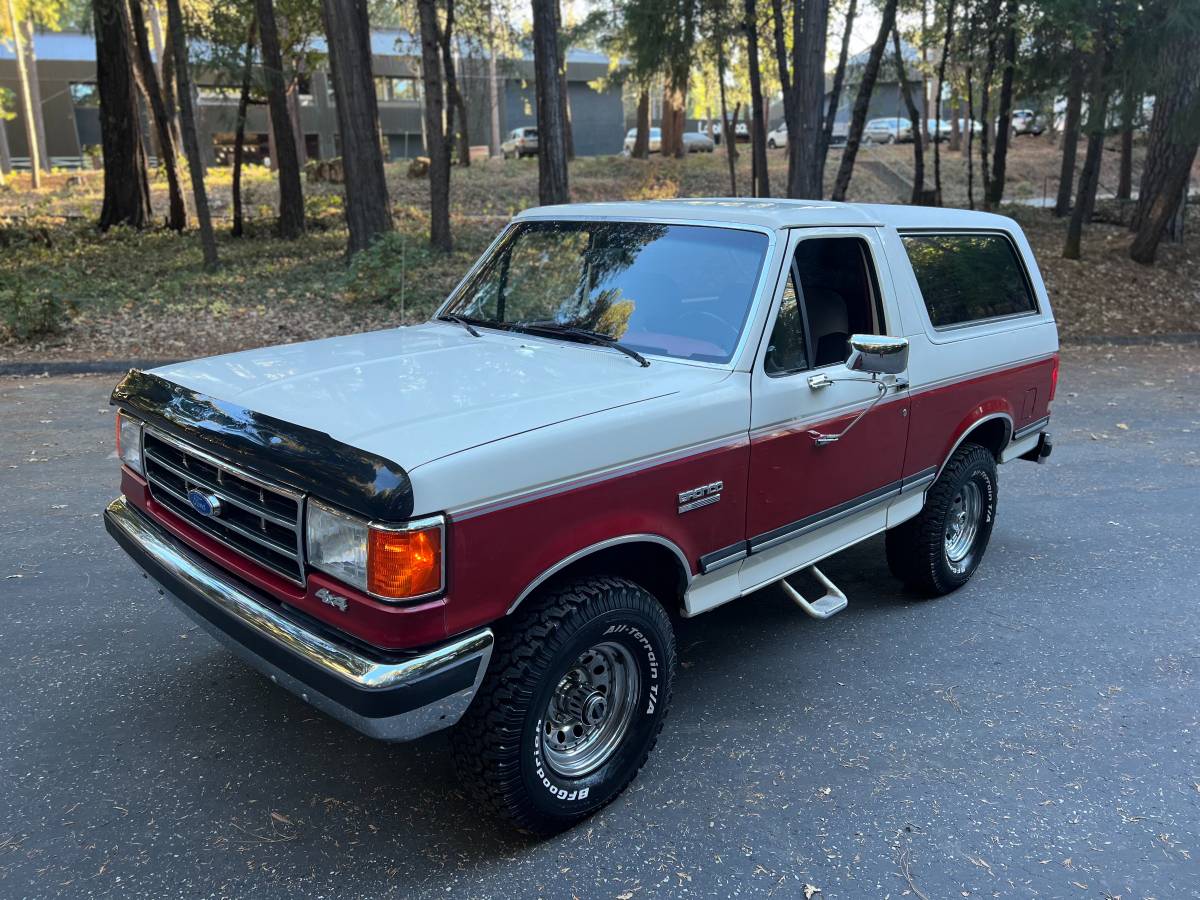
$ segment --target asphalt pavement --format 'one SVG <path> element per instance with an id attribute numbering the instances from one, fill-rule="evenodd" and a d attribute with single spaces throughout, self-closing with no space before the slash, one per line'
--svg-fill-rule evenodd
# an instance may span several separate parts
<path id="1" fill-rule="evenodd" d="M 537 897 L 774 896 L 784 898 L 967 897 L 1196 898 L 1200 889 L 1200 348 L 1189 346 L 1081 348 L 1066 352 L 1052 426 L 1057 446 L 1047 466 L 1018 462 L 1002 467 L 998 518 L 987 556 L 971 584 L 951 597 L 926 603 L 907 596 L 888 573 L 878 538 L 842 554 L 822 568 L 850 596 L 849 610 L 824 623 L 807 619 L 774 588 L 678 625 L 681 660 L 673 707 L 658 748 L 633 788 L 593 819 L 543 843 L 514 838 L 460 791 L 447 753 L 453 732 L 406 745 L 377 744 L 324 717 L 236 660 L 166 603 L 106 536 L 100 514 L 118 485 L 108 395 L 116 376 L 0 378 L 0 896 Z"/>

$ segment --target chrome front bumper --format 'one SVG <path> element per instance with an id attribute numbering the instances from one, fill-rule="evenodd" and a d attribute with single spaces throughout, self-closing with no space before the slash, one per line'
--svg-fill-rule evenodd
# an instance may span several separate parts
<path id="1" fill-rule="evenodd" d="M 370 736 L 391 741 L 410 740 L 455 724 L 467 709 L 487 668 L 495 638 L 488 628 L 452 640 L 429 651 L 417 653 L 368 653 L 250 588 L 174 538 L 121 496 L 110 504 L 105 513 L 105 528 L 186 615 L 272 680 L 333 717 Z"/>

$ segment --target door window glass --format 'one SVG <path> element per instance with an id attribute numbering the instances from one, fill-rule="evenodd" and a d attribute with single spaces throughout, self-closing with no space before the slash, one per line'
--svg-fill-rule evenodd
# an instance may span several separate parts
<path id="1" fill-rule="evenodd" d="M 861 238 L 838 237 L 803 239 L 797 246 L 781 307 L 771 334 L 765 365 L 767 373 L 776 375 L 843 363 L 849 356 L 849 337 L 853 334 L 883 334 L 884 328 L 877 282 L 867 245 Z"/>

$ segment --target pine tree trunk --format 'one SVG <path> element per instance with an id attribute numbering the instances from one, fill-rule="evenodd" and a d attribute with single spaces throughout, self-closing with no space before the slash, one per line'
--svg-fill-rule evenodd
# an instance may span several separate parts
<path id="1" fill-rule="evenodd" d="M 794 180 L 795 153 L 793 147 L 794 137 L 799 131 L 797 120 L 797 100 L 795 88 L 792 82 L 785 31 L 783 4 L 782 0 L 771 0 L 774 48 L 781 90 L 785 122 L 789 137 L 787 153 L 787 174 L 785 183 L 789 192 Z M 802 4 L 793 4 L 793 10 L 797 17 Z M 794 38 L 799 40 L 799 31 L 795 29 Z M 797 71 L 796 76 L 798 81 L 800 75 Z"/>
<path id="2" fill-rule="evenodd" d="M 392 231 L 393 225 L 389 194 L 384 170 L 377 99 L 371 63 L 370 25 L 366 0 L 323 0 L 322 7 L 329 52 L 330 68 L 337 100 L 337 120 L 341 137 L 346 199 L 346 217 L 349 233 L 347 253 L 351 256 L 368 247 L 379 235 Z M 449 185 L 448 158 L 446 156 L 444 239 L 446 249 L 450 246 L 448 210 Z M 441 103 L 440 82 L 437 100 Z M 424 56 L 424 33 L 422 29 L 422 43 Z M 438 119 L 440 129 L 441 112 L 439 108 Z M 434 47 L 436 63 L 436 31 Z"/>
<path id="3" fill-rule="evenodd" d="M 795 131 L 789 127 L 788 142 L 790 180 L 787 193 L 792 198 L 819 199 L 823 198 L 823 125 L 826 46 L 829 6 L 829 0 L 806 0 L 803 4 L 796 3 L 794 16 L 795 32 L 792 64 Z"/>
<path id="4" fill-rule="evenodd" d="M 898 28 L 893 27 L 892 38 L 898 79 L 902 95 L 910 120 L 913 124 L 913 138 L 914 172 L 911 203 L 917 205 L 927 205 L 928 201 L 924 186 L 924 141 L 919 124 L 921 117 L 910 86 L 902 53 Z"/>
<path id="5" fill-rule="evenodd" d="M 453 51 L 455 16 L 455 0 L 446 0 L 446 16 L 439 35 L 444 76 L 448 123 L 446 131 L 447 140 L 453 145 L 457 137 L 457 149 L 458 165 L 465 167 L 469 165 L 469 142 L 465 108 L 458 84 L 457 71 Z M 457 115 L 457 129 L 453 126 Z"/>
<path id="6" fill-rule="evenodd" d="M 151 212 L 145 153 L 142 138 L 128 32 L 119 4 L 125 0 L 94 0 L 93 10 L 96 45 L 96 76 L 100 105 L 100 119 L 104 172 L 104 194 L 99 226 L 101 232 L 122 225 L 141 229 L 149 223 Z"/>
<path id="7" fill-rule="evenodd" d="M 1003 69 L 999 102 L 999 117 L 1000 125 L 997 132 L 993 160 L 993 169 L 989 194 L 987 200 L 989 208 L 994 208 L 1001 203 L 1005 189 L 1007 156 L 1012 130 L 1013 87 L 1017 47 L 1017 20 L 1018 10 L 1015 0 L 1007 0 L 1007 22 L 1003 55 Z"/>
<path id="8" fill-rule="evenodd" d="M 176 146 L 182 148 L 183 144 L 182 128 L 179 119 L 177 96 L 177 82 L 175 71 L 174 55 L 171 49 L 168 36 L 161 65 L 163 74 L 162 87 L 164 103 L 171 126 Z"/>
<path id="9" fill-rule="evenodd" d="M 289 113 L 289 119 L 292 126 L 294 145 L 296 149 L 298 167 L 302 174 L 308 160 L 300 108 L 299 89 L 297 81 L 293 79 L 286 84 L 286 95 Z"/>
<path id="10" fill-rule="evenodd" d="M 960 121 L 962 110 L 961 98 L 953 84 L 950 101 L 950 135 L 948 149 L 952 152 L 961 152 L 962 142 L 962 134 Z"/>
<path id="11" fill-rule="evenodd" d="M 727 67 L 724 46 L 724 36 L 719 36 L 717 42 L 717 73 L 720 95 L 722 126 L 721 135 L 724 139 L 724 148 L 729 170 L 731 191 L 730 196 L 737 197 L 736 161 L 737 157 L 736 142 L 734 138 L 740 103 L 735 108 L 732 123 L 728 114 L 725 76 Z"/>
<path id="12" fill-rule="evenodd" d="M 496 62 L 496 56 L 497 50 L 495 38 L 495 28 L 493 18 L 494 13 L 491 0 L 488 1 L 488 80 L 491 129 L 489 144 L 490 155 L 494 157 L 500 155 L 501 133 L 499 87 L 499 80 Z"/>
<path id="13" fill-rule="evenodd" d="M 1115 199 L 1129 201 L 1132 195 L 1132 184 L 1133 146 L 1134 130 L 1130 125 L 1122 128 L 1120 139 L 1120 158 L 1118 184 Z"/>
<path id="14" fill-rule="evenodd" d="M 994 76 L 997 53 L 995 28 L 1000 8 L 999 0 L 992 0 L 987 9 L 987 44 L 986 65 L 980 89 L 981 97 L 980 167 L 983 184 L 983 204 L 985 209 L 990 209 L 991 175 L 989 156 L 993 127 L 990 116 L 991 89 Z"/>
<path id="15" fill-rule="evenodd" d="M 47 148 L 44 112 L 40 90 L 41 85 L 34 42 L 35 31 L 32 15 L 21 23 L 23 34 L 21 48 L 25 58 L 25 68 L 29 78 L 29 88 L 30 104 L 33 111 L 34 132 L 36 136 L 38 149 L 38 158 L 43 172 L 50 174 L 52 167 Z"/>
<path id="16" fill-rule="evenodd" d="M 219 262 L 204 179 L 205 170 L 197 133 L 190 71 L 188 63 L 188 50 L 180 0 L 167 0 L 168 33 L 174 59 L 180 119 L 184 145 L 189 167 L 205 265 L 209 269 L 215 268 Z"/>
<path id="17" fill-rule="evenodd" d="M 1108 59 L 1105 28 L 1097 28 L 1091 62 L 1089 66 L 1088 113 L 1086 128 L 1088 138 L 1084 164 L 1080 174 L 1075 203 L 1072 211 L 1063 252 L 1063 258 L 1080 259 L 1083 224 L 1090 220 L 1099 179 L 1109 95 L 1105 81 Z"/>
<path id="18" fill-rule="evenodd" d="M 429 170 L 430 190 L 430 243 L 435 248 L 447 252 L 453 249 L 449 215 L 450 177 L 450 149 L 444 121 L 445 103 L 440 59 L 441 45 L 438 13 L 435 0 L 417 0 L 421 37 L 426 151 L 430 160 Z"/>
<path id="19" fill-rule="evenodd" d="M 934 201 L 938 206 L 942 206 L 941 155 L 941 100 L 944 89 L 948 60 L 952 43 L 956 0 L 946 0 L 946 24 L 940 60 L 938 66 L 938 74 L 936 90 L 936 105 L 934 113 L 935 123 L 935 133 L 933 137 L 934 172 Z"/>
<path id="20" fill-rule="evenodd" d="M 1068 81 L 1066 110 L 1061 142 L 1062 156 L 1058 189 L 1054 211 L 1055 217 L 1065 217 L 1070 211 L 1082 112 L 1082 102 L 1086 73 L 1083 53 L 1076 48 L 1073 52 L 1071 67 Z"/>
<path id="21" fill-rule="evenodd" d="M 752 174 L 752 195 L 756 197 L 767 197 L 771 196 L 770 181 L 767 166 L 766 130 L 763 118 L 763 95 L 758 43 L 757 0 L 745 0 L 744 5 L 751 101 L 750 121 Z M 789 134 L 789 142 L 795 139 Z"/>
<path id="22" fill-rule="evenodd" d="M 13 0 L 5 0 L 5 7 L 11 35 L 14 42 L 14 56 L 18 73 L 19 89 L 19 98 L 30 163 L 32 186 L 34 190 L 41 190 L 41 164 L 31 92 L 31 75 L 27 67 L 27 57 L 24 52 L 20 21 L 17 17 Z"/>
<path id="23" fill-rule="evenodd" d="M 273 0 L 255 0 L 255 13 L 258 20 L 262 53 L 262 67 L 266 82 L 266 89 L 274 145 L 273 158 L 277 166 L 279 197 L 278 234 L 284 239 L 296 239 L 305 232 L 305 213 L 299 158 L 291 112 L 289 107 L 280 41 Z M 347 135 L 343 132 L 343 149 L 347 142 Z"/>
<path id="24" fill-rule="evenodd" d="M 823 125 L 823 133 L 821 149 L 823 173 L 843 89 L 850 42 L 857 9 L 857 0 L 849 0 L 845 21 L 842 41 L 838 61 L 834 74 L 828 107 Z"/>
<path id="25" fill-rule="evenodd" d="M 870 98 L 875 86 L 884 52 L 895 21 L 897 0 L 885 0 L 881 13 L 880 27 L 865 64 L 856 97 L 846 142 L 831 198 L 836 201 L 844 201 L 850 184 L 855 160 L 860 144 L 869 109 Z"/>
<path id="26" fill-rule="evenodd" d="M 237 111 L 231 188 L 232 198 L 232 222 L 231 233 L 233 237 L 241 237 L 244 233 L 244 221 L 241 182 L 244 159 L 245 143 L 245 128 L 252 81 L 257 20 L 252 15 L 247 36 L 245 58 Z"/>
<path id="27" fill-rule="evenodd" d="M 0 118 L 0 185 L 4 184 L 7 176 L 11 173 L 12 169 L 11 154 L 7 133 L 6 122 Z"/>
<path id="28" fill-rule="evenodd" d="M 557 49 L 557 69 L 560 80 L 560 92 L 561 112 L 564 129 L 566 155 L 567 161 L 573 161 L 575 157 L 575 151 L 566 56 L 567 48 L 562 26 L 561 0 L 554 2 L 555 29 L 559 37 Z"/>
<path id="29" fill-rule="evenodd" d="M 677 138 L 676 142 L 675 157 L 680 160 L 687 156 L 687 148 L 683 141 L 683 137 L 686 127 L 687 91 L 688 87 L 686 83 L 676 93 L 676 103 L 673 109 L 675 120 L 674 128 Z"/>
<path id="30" fill-rule="evenodd" d="M 1147 265 L 1154 261 L 1158 245 L 1169 223 L 1181 213 L 1200 141 L 1200 42 L 1181 28 L 1160 50 L 1156 75 L 1154 116 L 1151 121 L 1137 207 L 1136 234 L 1130 250 L 1131 259 Z"/>
<path id="31" fill-rule="evenodd" d="M 967 185 L 968 205 L 969 209 L 975 210 L 974 191 L 974 163 L 973 150 L 975 130 L 973 79 L 973 65 L 967 64 L 965 75 L 967 98 L 966 139 L 963 146 L 963 151 L 967 164 Z"/>
<path id="32" fill-rule="evenodd" d="M 630 154 L 632 158 L 646 160 L 649 156 L 649 136 L 651 127 L 649 105 L 650 101 L 649 92 L 646 88 L 642 88 L 639 93 L 636 117 L 636 131 L 634 143 Z"/>
<path id="33" fill-rule="evenodd" d="M 134 69 L 143 95 L 151 112 L 152 123 L 156 131 L 161 166 L 165 172 L 168 186 L 168 228 L 182 233 L 188 226 L 188 218 L 178 157 L 179 148 L 175 143 L 152 55 L 140 0 L 128 0 L 127 6 L 122 3 L 122 8 L 128 11 L 128 27 L 132 34 L 135 64 Z"/>
<path id="34" fill-rule="evenodd" d="M 539 201 L 542 205 L 569 203 L 565 111 L 565 102 L 561 94 L 557 24 L 557 0 L 532 0 L 534 62 L 537 104 L 539 181 Z"/>

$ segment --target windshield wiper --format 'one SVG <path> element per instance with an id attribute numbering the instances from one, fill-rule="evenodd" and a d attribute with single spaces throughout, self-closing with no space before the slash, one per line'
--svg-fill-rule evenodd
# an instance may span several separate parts
<path id="1" fill-rule="evenodd" d="M 468 319 L 455 314 L 443 314 L 437 317 L 441 321 L 445 321 L 458 324 L 465 328 L 473 337 L 481 337 L 480 333 L 475 329 Z"/>
<path id="2" fill-rule="evenodd" d="M 517 330 L 559 336 L 597 345 L 611 347 L 635 360 L 643 367 L 647 367 L 651 364 L 644 356 L 611 336 L 600 332 L 566 325 L 556 322 L 538 320 L 512 323 L 512 327 Z"/>

